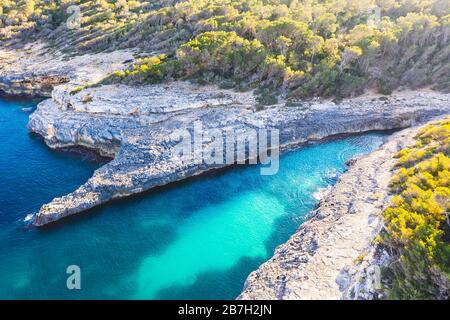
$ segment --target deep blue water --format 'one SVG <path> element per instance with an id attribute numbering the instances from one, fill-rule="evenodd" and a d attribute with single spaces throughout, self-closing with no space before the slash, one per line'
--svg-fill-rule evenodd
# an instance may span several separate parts
<path id="1" fill-rule="evenodd" d="M 52 151 L 38 138 L 28 133 L 26 126 L 29 114 L 21 109 L 34 104 L 30 101 L 16 102 L 0 100 L 0 299 L 49 299 L 107 298 L 128 299 L 136 298 L 153 299 L 233 299 L 238 295 L 248 274 L 271 256 L 275 247 L 289 238 L 318 200 L 313 196 L 316 191 L 334 182 L 345 169 L 345 161 L 356 154 L 367 153 L 380 145 L 386 134 L 372 133 L 306 146 L 282 156 L 278 174 L 271 176 L 260 176 L 258 166 L 238 167 L 193 179 L 111 204 L 42 229 L 27 227 L 24 217 L 55 197 L 68 193 L 86 181 L 99 164 L 80 155 Z M 81 269 L 81 290 L 67 290 L 66 285 L 66 267 L 77 264 Z"/>

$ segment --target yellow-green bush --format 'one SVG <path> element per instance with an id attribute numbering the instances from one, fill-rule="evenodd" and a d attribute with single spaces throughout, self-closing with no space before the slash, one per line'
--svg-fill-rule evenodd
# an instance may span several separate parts
<path id="1" fill-rule="evenodd" d="M 240 80 L 250 76 L 262 63 L 266 54 L 263 45 L 257 40 L 250 41 L 239 36 L 235 32 L 213 31 L 203 33 L 181 46 L 177 53 L 177 57 L 188 75 L 197 75 L 203 72 L 214 72 L 221 76 L 228 77 Z"/>
<path id="2" fill-rule="evenodd" d="M 392 191 L 396 194 L 392 199 L 390 207 L 385 210 L 384 215 L 386 226 L 386 231 L 383 235 L 383 243 L 392 249 L 399 257 L 398 261 L 393 263 L 386 273 L 392 280 L 392 289 L 390 293 L 392 298 L 450 298 L 450 160 L 449 156 L 450 140 L 450 118 L 429 125 L 419 132 L 416 138 L 417 142 L 413 147 L 402 150 L 397 155 L 399 168 L 391 182 Z"/>
<path id="3" fill-rule="evenodd" d="M 400 86 L 414 88 L 429 85 L 441 90 L 450 90 L 448 48 L 448 30 L 450 26 L 450 6 L 443 0 L 416 1 L 406 0 L 314 0 L 308 1 L 284 0 L 27 0 L 0 0 L 0 40 L 16 38 L 24 43 L 37 40 L 45 40 L 50 50 L 60 50 L 69 55 L 129 48 L 134 48 L 144 55 L 167 54 L 167 59 L 159 64 L 149 64 L 149 70 L 129 70 L 130 74 L 122 80 L 128 83 L 154 82 L 177 76 L 181 78 L 188 76 L 207 82 L 225 82 L 238 89 L 276 87 L 274 92 L 286 94 L 293 98 L 320 96 L 348 97 L 360 94 L 368 87 L 375 87 L 381 93 L 388 94 Z M 71 15 L 67 10 L 70 5 L 80 6 L 81 24 L 79 29 L 66 28 L 65 24 Z M 377 6 L 382 16 L 378 21 L 371 11 Z"/>
<path id="4" fill-rule="evenodd" d="M 129 68 L 123 71 L 116 71 L 108 78 L 103 81 L 103 83 L 117 82 L 137 84 L 150 83 L 156 83 L 168 78 L 176 74 L 176 69 L 178 68 L 177 61 L 170 60 L 166 61 L 166 55 L 162 54 L 161 55 L 148 57 L 140 59 Z"/>

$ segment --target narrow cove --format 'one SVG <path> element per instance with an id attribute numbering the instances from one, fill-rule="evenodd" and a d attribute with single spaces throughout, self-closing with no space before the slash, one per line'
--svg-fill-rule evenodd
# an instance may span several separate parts
<path id="1" fill-rule="evenodd" d="M 370 152 L 382 144 L 385 133 L 376 132 L 330 140 L 296 149 L 281 156 L 279 173 L 272 176 L 261 176 L 258 166 L 236 167 L 204 176 L 107 205 L 86 214 L 43 229 L 27 228 L 23 220 L 29 214 L 54 197 L 69 193 L 86 180 L 99 165 L 84 155 L 51 151 L 39 138 L 27 133 L 26 125 L 32 101 L 12 101 L 0 100 L 0 272 L 0 298 L 7 299 L 134 299 L 234 299 L 240 292 L 247 275 L 271 256 L 275 247 L 286 240 L 305 219 L 318 200 L 314 196 L 317 191 L 333 183 L 345 169 L 345 162 L 353 156 Z M 81 267 L 82 289 L 70 291 L 66 287 L 66 267 L 74 264 Z"/>

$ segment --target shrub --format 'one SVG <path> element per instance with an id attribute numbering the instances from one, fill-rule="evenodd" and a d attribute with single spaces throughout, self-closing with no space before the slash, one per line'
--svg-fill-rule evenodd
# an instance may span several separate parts
<path id="1" fill-rule="evenodd" d="M 119 82 L 129 84 L 157 83 L 176 75 L 179 68 L 177 61 L 171 60 L 165 60 L 168 58 L 163 53 L 162 55 L 143 58 L 139 60 L 130 67 L 132 68 L 122 71 L 116 71 L 101 83 L 115 83 Z"/>
<path id="2" fill-rule="evenodd" d="M 81 86 L 79 86 L 70 91 L 70 95 L 74 95 L 79 92 L 83 90 L 83 87 Z"/>
<path id="3" fill-rule="evenodd" d="M 214 72 L 221 76 L 241 80 L 246 78 L 258 68 L 264 59 L 265 55 L 265 51 L 263 45 L 257 40 L 248 40 L 238 36 L 235 32 L 214 31 L 203 33 L 181 46 L 177 52 L 177 56 L 187 75 L 196 75 L 210 71 Z"/>
<path id="4" fill-rule="evenodd" d="M 435 298 L 448 299 L 450 295 L 450 244 L 449 240 L 450 232 L 450 160 L 449 156 L 450 118 L 430 125 L 418 133 L 416 146 L 401 151 L 397 154 L 399 170 L 392 180 L 391 185 L 393 192 L 397 195 L 392 198 L 390 207 L 385 210 L 386 231 L 382 237 L 384 244 L 390 247 L 398 254 L 399 258 L 386 272 L 392 283 L 390 294 L 392 298 L 412 299 L 417 298 Z"/>
<path id="5" fill-rule="evenodd" d="M 338 99 L 362 93 L 369 86 L 375 87 L 380 93 L 389 94 L 398 87 L 415 88 L 432 84 L 435 89 L 450 91 L 448 53 L 448 31 L 450 19 L 447 8 L 442 8 L 442 0 L 415 1 L 413 5 L 406 5 L 404 0 L 389 0 L 383 6 L 383 18 L 376 23 L 363 6 L 353 1 L 329 0 L 325 1 L 241 0 L 166 1 L 120 0 L 2 0 L 0 4 L 0 40 L 12 39 L 19 44 L 44 39 L 52 51 L 60 50 L 69 57 L 88 52 L 133 48 L 145 55 L 154 57 L 155 53 L 165 53 L 168 58 L 160 62 L 150 61 L 130 70 L 109 77 L 106 81 L 123 81 L 127 83 L 152 83 L 172 78 L 192 77 L 207 82 L 232 82 L 235 88 L 278 87 L 278 93 L 301 97 L 322 96 L 334 96 Z M 70 14 L 65 10 L 74 3 L 81 9 L 82 19 L 80 29 L 69 29 L 64 25 Z"/>

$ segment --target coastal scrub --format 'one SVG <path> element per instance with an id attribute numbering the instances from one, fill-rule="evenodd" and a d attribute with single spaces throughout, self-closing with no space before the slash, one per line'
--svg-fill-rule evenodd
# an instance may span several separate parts
<path id="1" fill-rule="evenodd" d="M 417 137 L 417 143 L 412 147 L 401 150 L 397 155 L 397 173 L 392 177 L 391 188 L 395 195 L 392 199 L 390 207 L 385 210 L 384 215 L 386 226 L 386 231 L 382 236 L 384 244 L 391 248 L 398 258 L 387 268 L 385 275 L 393 282 L 389 293 L 391 298 L 410 299 L 425 299 L 429 298 L 448 299 L 450 295 L 450 146 L 450 118 L 429 125 L 420 131 Z"/>

